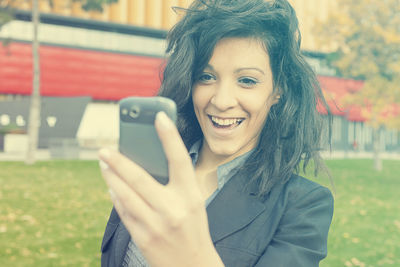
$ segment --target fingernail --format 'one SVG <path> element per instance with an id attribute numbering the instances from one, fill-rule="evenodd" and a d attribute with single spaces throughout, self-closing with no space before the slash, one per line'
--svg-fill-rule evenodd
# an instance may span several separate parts
<path id="1" fill-rule="evenodd" d="M 102 170 L 105 170 L 109 168 L 109 165 L 100 159 L 99 161 L 99 165 Z"/>
<path id="2" fill-rule="evenodd" d="M 100 158 L 106 159 L 110 158 L 110 150 L 106 148 L 104 148 L 100 150 L 99 153 Z"/>
<path id="3" fill-rule="evenodd" d="M 166 112 L 161 111 L 159 112 L 158 112 L 156 116 L 156 120 L 159 125 L 164 128 L 168 128 L 170 125 L 170 120 L 165 113 Z"/>

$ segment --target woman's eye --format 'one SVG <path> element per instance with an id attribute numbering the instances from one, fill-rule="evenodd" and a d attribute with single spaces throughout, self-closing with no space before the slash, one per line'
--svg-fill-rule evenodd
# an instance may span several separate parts
<path id="1" fill-rule="evenodd" d="M 200 75 L 198 79 L 199 82 L 204 83 L 209 83 L 213 81 L 214 79 L 215 81 L 215 77 L 211 74 L 207 73 L 204 73 Z"/>
<path id="2" fill-rule="evenodd" d="M 247 77 L 244 77 L 239 79 L 239 83 L 246 87 L 251 87 L 257 84 L 259 82 L 256 79 Z"/>

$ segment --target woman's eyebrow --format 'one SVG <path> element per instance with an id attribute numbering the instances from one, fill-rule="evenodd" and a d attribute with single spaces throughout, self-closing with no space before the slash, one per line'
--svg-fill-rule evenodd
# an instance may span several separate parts
<path id="1" fill-rule="evenodd" d="M 264 75 L 265 75 L 264 71 L 259 68 L 255 67 L 243 67 L 245 68 L 240 68 L 234 71 L 236 72 L 234 73 L 238 73 L 242 71 L 249 70 L 254 70 L 259 72 Z"/>
<path id="2" fill-rule="evenodd" d="M 264 75 L 265 75 L 264 71 L 262 69 L 255 67 L 241 67 L 243 68 L 239 68 L 234 71 L 235 75 L 236 74 L 242 71 L 250 70 L 254 70 L 259 72 Z M 207 64 L 204 69 L 205 70 L 209 70 L 215 72 L 215 70 L 213 66 L 209 64 Z"/>
<path id="3" fill-rule="evenodd" d="M 208 69 L 212 71 L 216 71 L 215 70 L 212 65 L 208 64 L 207 64 L 204 69 L 204 70 Z"/>

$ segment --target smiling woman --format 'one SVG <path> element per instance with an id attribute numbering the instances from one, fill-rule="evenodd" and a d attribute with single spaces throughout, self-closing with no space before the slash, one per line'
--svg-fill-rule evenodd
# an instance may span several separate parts
<path id="1" fill-rule="evenodd" d="M 255 39 L 243 38 L 227 38 L 220 41 L 214 49 L 213 54 L 208 64 L 194 85 L 192 96 L 195 114 L 200 125 L 204 138 L 201 154 L 202 158 L 219 157 L 219 165 L 253 149 L 256 145 L 258 138 L 271 106 L 277 102 L 276 96 L 273 92 L 273 85 L 272 74 L 269 63 L 269 57 L 261 43 Z"/>
<path id="2" fill-rule="evenodd" d="M 120 154 L 109 150 L 100 150 L 102 174 L 110 189 L 114 207 L 107 225 L 102 245 L 102 266 L 110 266 L 317 266 L 327 253 L 327 236 L 333 212 L 333 197 L 328 189 L 297 175 L 301 161 L 306 166 L 311 159 L 317 168 L 323 166 L 319 153 L 321 141 L 322 119 L 317 111 L 317 103 L 321 103 L 329 112 L 314 73 L 300 54 L 300 35 L 295 11 L 286 0 L 197 0 L 187 9 L 185 14 L 168 35 L 168 58 L 159 95 L 171 98 L 176 102 L 178 110 L 177 128 L 163 113 L 157 115 L 155 125 L 168 160 L 169 170 L 169 184 L 162 186 L 140 167 Z"/>

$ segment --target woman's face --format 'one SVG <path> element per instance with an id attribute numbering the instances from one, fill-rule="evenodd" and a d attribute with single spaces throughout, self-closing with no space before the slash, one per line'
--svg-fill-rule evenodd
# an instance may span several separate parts
<path id="1" fill-rule="evenodd" d="M 273 95 L 273 79 L 269 61 L 269 56 L 259 40 L 248 38 L 226 38 L 218 42 L 208 64 L 200 75 L 194 87 L 192 97 L 196 116 L 204 135 L 203 150 L 207 149 L 217 156 L 224 158 L 233 158 L 251 150 L 256 146 L 257 142 L 270 108 L 278 100 Z"/>

